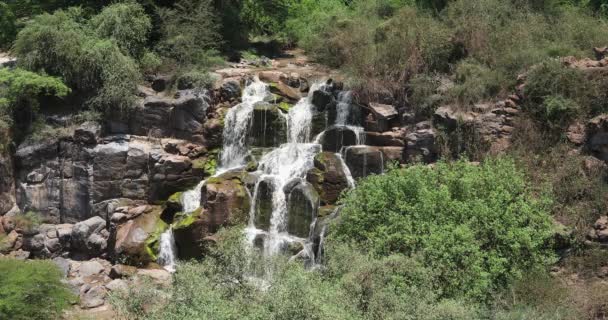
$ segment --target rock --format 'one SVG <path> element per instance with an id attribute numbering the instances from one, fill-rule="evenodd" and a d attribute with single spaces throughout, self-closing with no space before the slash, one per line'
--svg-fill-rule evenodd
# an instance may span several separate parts
<path id="1" fill-rule="evenodd" d="M 297 101 L 301 99 L 303 97 L 302 96 L 299 90 L 291 87 L 281 81 L 280 81 L 276 83 L 276 87 L 271 87 L 271 91 L 272 93 L 272 89 L 275 88 L 279 91 L 277 91 L 273 92 L 289 99 L 293 101 Z"/>
<path id="2" fill-rule="evenodd" d="M 37 234 L 34 236 L 26 239 L 24 243 L 24 249 L 30 251 L 41 251 L 44 247 L 45 249 L 45 239 L 44 235 L 40 234 Z"/>
<path id="3" fill-rule="evenodd" d="M 258 76 L 260 80 L 265 82 L 276 83 L 280 81 L 287 76 L 283 72 L 279 71 L 267 70 L 269 71 L 261 71 L 258 75 Z"/>
<path id="4" fill-rule="evenodd" d="M 586 130 L 586 147 L 593 155 L 599 159 L 604 161 L 608 161 L 608 114 L 602 114 L 592 119 L 587 123 Z"/>
<path id="5" fill-rule="evenodd" d="M 115 279 L 124 278 L 128 278 L 133 276 L 137 273 L 137 269 L 136 267 L 120 264 L 119 264 L 112 266 L 112 267 L 109 274 L 110 278 Z"/>
<path id="6" fill-rule="evenodd" d="M 322 87 L 312 93 L 312 103 L 316 108 L 317 112 L 322 112 L 326 110 L 328 106 L 334 99 L 332 94 L 329 90 L 324 87 Z"/>
<path id="7" fill-rule="evenodd" d="M 276 147 L 283 143 L 287 142 L 287 125 L 285 117 L 281 113 L 280 109 L 275 105 L 263 102 L 259 102 L 254 105 L 253 113 L 249 137 L 248 138 L 251 146 L 256 147 Z"/>
<path id="8" fill-rule="evenodd" d="M 378 149 L 374 147 L 364 146 L 353 146 L 346 149 L 345 157 L 345 161 L 348 166 L 353 177 L 356 179 L 367 176 L 371 174 L 381 174 L 384 169 L 384 161 L 382 152 Z"/>
<path id="9" fill-rule="evenodd" d="M 170 82 L 170 76 L 166 75 L 159 75 L 155 76 L 152 82 L 151 87 L 154 91 L 158 92 L 162 92 L 166 90 L 169 82 Z"/>
<path id="10" fill-rule="evenodd" d="M 25 251 L 21 249 L 18 249 L 18 250 L 10 252 L 9 256 L 15 258 L 13 259 L 21 260 L 25 260 L 29 258 L 30 257 L 30 253 L 29 251 Z"/>
<path id="11" fill-rule="evenodd" d="M 163 269 L 138 269 L 137 271 L 137 275 L 139 276 L 143 276 L 151 278 L 154 282 L 161 284 L 166 284 L 170 283 L 171 279 L 171 274 L 167 271 Z"/>
<path id="12" fill-rule="evenodd" d="M 238 99 L 241 95 L 241 87 L 238 81 L 230 80 L 223 83 L 220 88 L 220 94 L 221 98 L 225 101 L 232 101 Z"/>
<path id="13" fill-rule="evenodd" d="M 308 171 L 307 176 L 307 181 L 312 185 L 319 195 L 322 204 L 335 204 L 340 196 L 341 192 L 349 187 L 349 182 L 345 174 L 345 169 L 343 165 L 343 161 L 334 153 L 328 152 L 323 152 L 316 155 L 314 161 L 314 168 Z"/>
<path id="14" fill-rule="evenodd" d="M 17 244 L 21 236 L 16 230 L 12 230 L 7 236 L 1 239 L 0 240 L 0 253 L 2 253 L 6 254 L 14 250 L 17 250 Z"/>
<path id="15" fill-rule="evenodd" d="M 57 266 L 61 271 L 62 274 L 64 278 L 67 277 L 70 271 L 70 262 L 64 258 L 60 257 L 55 257 L 57 258 L 53 258 L 52 260 Z"/>
<path id="16" fill-rule="evenodd" d="M 119 279 L 114 279 L 104 286 L 110 291 L 128 291 L 128 287 L 127 283 L 123 280 Z"/>
<path id="17" fill-rule="evenodd" d="M 105 269 L 103 265 L 97 261 L 86 261 L 81 264 L 79 269 L 78 271 L 80 276 L 85 278 L 88 277 L 95 276 L 99 275 L 103 273 Z"/>
<path id="18" fill-rule="evenodd" d="M 387 146 L 404 147 L 406 144 L 403 137 L 401 132 L 386 132 L 382 133 L 372 132 L 365 132 L 365 144 L 372 146 Z"/>
<path id="19" fill-rule="evenodd" d="M 97 140 L 101 133 L 101 126 L 94 122 L 87 121 L 79 126 L 74 132 L 74 141 L 80 143 L 87 145 L 95 145 L 97 142 Z"/>
<path id="20" fill-rule="evenodd" d="M 106 289 L 102 286 L 93 286 L 95 287 L 88 288 L 82 292 L 81 291 L 80 298 L 80 307 L 88 309 L 98 307 L 104 304 L 107 293 Z"/>
<path id="21" fill-rule="evenodd" d="M 104 230 L 106 226 L 106 221 L 100 217 L 94 217 L 75 224 L 72 229 L 71 238 L 71 244 L 73 249 L 89 256 L 98 256 L 105 252 L 107 245 L 107 237 L 102 234 L 102 230 Z"/>
<path id="22" fill-rule="evenodd" d="M 578 146 L 583 145 L 585 141 L 585 129 L 584 125 L 578 122 L 574 123 L 575 124 L 570 125 L 567 131 L 566 135 L 569 141 L 575 145 Z"/>
<path id="23" fill-rule="evenodd" d="M 308 238 L 310 231 L 311 224 L 317 216 L 317 208 L 319 204 L 319 196 L 313 187 L 309 184 L 304 182 L 305 183 L 300 183 L 287 194 L 287 207 L 288 211 L 287 228 L 287 233 L 303 238 Z"/>
<path id="24" fill-rule="evenodd" d="M 274 189 L 274 184 L 270 181 L 264 181 L 259 181 L 254 193 L 256 206 L 254 214 L 254 224 L 257 228 L 262 230 L 269 231 L 271 223 L 271 218 L 273 210 L 273 205 L 272 201 Z"/>
<path id="25" fill-rule="evenodd" d="M 406 135 L 406 141 L 407 145 L 405 151 L 405 161 L 409 163 L 414 163 L 418 162 L 427 163 L 431 163 L 436 161 L 438 157 L 438 148 L 436 143 L 437 135 L 436 131 L 424 122 L 418 124 L 413 132 Z"/>
<path id="26" fill-rule="evenodd" d="M 166 230 L 168 226 L 160 217 L 162 209 L 157 206 L 155 209 L 140 215 L 136 218 L 118 226 L 115 233 L 115 242 L 112 253 L 114 258 L 122 261 L 127 260 L 130 264 L 141 265 L 145 265 L 150 262 L 154 262 L 157 258 L 160 235 Z"/>
<path id="27" fill-rule="evenodd" d="M 204 210 L 203 214 L 204 224 L 206 231 L 202 234 L 212 234 L 218 231 L 221 226 L 233 225 L 247 222 L 251 204 L 251 200 L 244 184 L 244 180 L 247 174 L 245 173 L 228 173 L 221 176 L 213 178 L 207 180 L 207 184 L 202 189 L 202 201 Z"/>
<path id="28" fill-rule="evenodd" d="M 323 151 L 328 152 L 340 152 L 343 147 L 357 145 L 359 141 L 358 140 L 357 133 L 347 127 L 343 127 L 335 126 L 326 130 L 323 134 L 321 139 L 321 143 L 323 147 Z"/>

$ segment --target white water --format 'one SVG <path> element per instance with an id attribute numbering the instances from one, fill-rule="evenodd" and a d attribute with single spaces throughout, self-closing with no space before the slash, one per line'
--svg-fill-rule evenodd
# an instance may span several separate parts
<path id="1" fill-rule="evenodd" d="M 269 92 L 268 85 L 262 82 L 257 77 L 243 90 L 242 102 L 229 110 L 225 117 L 225 124 L 223 134 L 223 147 L 220 162 L 220 171 L 226 171 L 232 168 L 236 168 L 244 165 L 248 152 L 246 145 L 249 130 L 251 123 L 254 106 L 255 103 L 263 101 Z"/>
<path id="2" fill-rule="evenodd" d="M 158 262 L 161 265 L 169 272 L 175 272 L 176 256 L 177 249 L 173 233 L 172 228 L 169 228 L 168 230 L 161 234 L 160 240 Z"/>

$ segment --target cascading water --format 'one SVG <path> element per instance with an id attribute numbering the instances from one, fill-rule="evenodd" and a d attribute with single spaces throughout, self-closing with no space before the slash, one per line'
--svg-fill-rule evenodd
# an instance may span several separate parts
<path id="1" fill-rule="evenodd" d="M 223 139 L 224 143 L 220 161 L 220 171 L 226 171 L 243 165 L 248 154 L 246 143 L 255 103 L 263 101 L 268 94 L 268 85 L 262 82 L 257 77 L 243 90 L 242 102 L 229 110 L 225 117 L 225 124 L 223 134 Z"/>
<path id="2" fill-rule="evenodd" d="M 160 240 L 158 262 L 161 265 L 169 272 L 175 272 L 176 254 L 177 250 L 172 228 L 169 228 L 168 230 L 161 234 Z"/>

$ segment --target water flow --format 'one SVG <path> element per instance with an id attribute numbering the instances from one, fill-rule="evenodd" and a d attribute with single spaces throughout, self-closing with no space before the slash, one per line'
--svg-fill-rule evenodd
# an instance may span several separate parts
<path id="1" fill-rule="evenodd" d="M 365 142 L 365 133 L 364 128 L 360 126 L 355 120 L 357 117 L 358 110 L 354 107 L 352 93 L 351 91 L 343 91 L 338 94 L 338 99 L 336 109 L 336 121 L 335 125 L 340 127 L 344 127 L 352 131 L 356 136 L 356 145 L 363 145 Z"/>
<path id="2" fill-rule="evenodd" d="M 244 165 L 248 152 L 246 146 L 246 142 L 252 118 L 253 111 L 255 103 L 263 101 L 269 92 L 267 84 L 263 83 L 257 77 L 243 90 L 242 102 L 229 110 L 225 117 L 225 124 L 223 134 L 223 147 L 220 162 L 220 170 L 224 171 Z"/>
<path id="3" fill-rule="evenodd" d="M 175 272 L 176 256 L 177 249 L 172 229 L 170 227 L 168 230 L 161 234 L 160 240 L 159 251 L 158 263 L 164 267 L 167 271 L 171 272 Z"/>
<path id="4" fill-rule="evenodd" d="M 201 203 L 201 194 L 202 188 L 206 181 L 207 180 L 203 180 L 194 188 L 190 190 L 183 192 L 181 198 L 182 207 L 184 212 L 189 213 L 194 211 L 200 207 Z"/>

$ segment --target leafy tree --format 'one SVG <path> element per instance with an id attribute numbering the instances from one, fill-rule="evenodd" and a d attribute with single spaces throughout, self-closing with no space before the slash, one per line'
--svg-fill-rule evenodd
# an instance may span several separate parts
<path id="1" fill-rule="evenodd" d="M 16 23 L 16 18 L 11 9 L 5 2 L 0 2 L 0 48 L 5 48 L 10 46 L 15 37 L 17 32 Z"/>
<path id="2" fill-rule="evenodd" d="M 111 5 L 106 7 L 97 15 L 91 19 L 91 24 L 97 35 L 101 38 L 114 40 L 123 51 L 133 57 L 142 57 L 147 40 L 147 36 L 151 29 L 151 21 L 149 16 L 145 13 L 144 9 L 140 4 L 133 2 L 124 2 Z"/>
<path id="3" fill-rule="evenodd" d="M 487 299 L 493 291 L 504 288 L 530 270 L 542 268 L 552 261 L 552 254 L 547 244 L 550 237 L 552 225 L 549 216 L 549 202 L 546 198 L 535 199 L 527 186 L 523 173 L 517 169 L 513 161 L 506 159 L 496 159 L 476 165 L 461 161 L 454 163 L 439 163 L 433 168 L 421 165 L 392 170 L 386 175 L 369 177 L 361 181 L 358 187 L 346 195 L 340 221 L 332 236 L 336 241 L 354 241 L 380 255 L 400 253 L 410 256 L 421 256 L 426 266 L 438 272 L 444 296 L 451 297 L 465 296 L 480 299 Z"/>
<path id="4" fill-rule="evenodd" d="M 22 261 L 3 258 L 0 262 L 0 298 L 0 318 L 5 319 L 23 320 L 28 319 L 50 319 L 59 318 L 63 309 L 69 306 L 70 302 L 74 298 L 72 294 L 61 281 L 61 274 L 58 268 L 51 261 Z"/>

